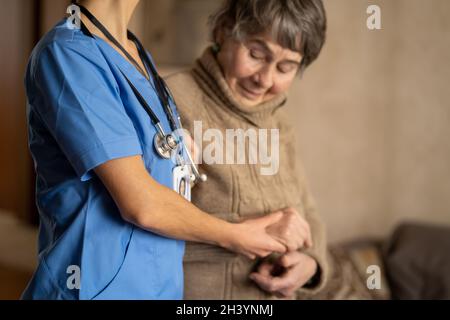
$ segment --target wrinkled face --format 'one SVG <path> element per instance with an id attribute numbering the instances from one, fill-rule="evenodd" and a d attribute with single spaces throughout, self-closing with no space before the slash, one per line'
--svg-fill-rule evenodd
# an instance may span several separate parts
<path id="1" fill-rule="evenodd" d="M 229 37 L 220 41 L 221 49 L 217 57 L 225 78 L 236 100 L 245 106 L 256 106 L 272 99 L 278 95 L 287 91 L 290 87 L 299 69 L 302 57 L 300 53 L 283 47 L 274 41 L 270 35 L 266 34 L 251 36 L 241 43 Z"/>

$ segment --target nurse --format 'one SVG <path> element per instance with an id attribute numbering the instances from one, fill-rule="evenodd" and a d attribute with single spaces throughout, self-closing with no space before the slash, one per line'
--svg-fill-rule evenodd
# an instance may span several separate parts
<path id="1" fill-rule="evenodd" d="M 139 0 L 87 0 L 80 3 L 84 7 L 81 31 L 65 20 L 54 27 L 39 43 L 32 54 L 26 75 L 27 108 L 30 148 L 37 172 L 36 199 L 40 215 L 39 248 L 39 262 L 37 270 L 23 295 L 24 299 L 181 299 L 183 295 L 183 278 L 182 261 L 185 240 L 217 245 L 252 258 L 266 256 L 272 252 L 285 252 L 292 244 L 280 236 L 266 232 L 266 228 L 282 221 L 282 213 L 234 224 L 215 218 L 193 206 L 188 201 L 172 190 L 175 168 L 178 164 L 163 158 L 156 152 L 153 140 L 157 131 L 137 94 L 151 107 L 166 134 L 173 131 L 173 115 L 178 116 L 172 100 L 167 111 L 159 82 L 147 53 L 140 48 L 139 43 L 127 30 L 127 25 Z"/>

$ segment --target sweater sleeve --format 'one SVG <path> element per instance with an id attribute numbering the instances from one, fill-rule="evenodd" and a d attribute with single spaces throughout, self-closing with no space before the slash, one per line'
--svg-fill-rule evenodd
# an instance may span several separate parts
<path id="1" fill-rule="evenodd" d="M 304 176 L 302 179 L 302 188 L 303 192 L 301 198 L 305 217 L 310 226 L 313 240 L 313 247 L 303 252 L 314 258 L 318 265 L 317 281 L 311 286 L 306 286 L 299 289 L 298 294 L 299 298 L 301 298 L 313 295 L 323 289 L 328 279 L 329 269 L 327 258 L 327 248 L 326 229 L 322 220 L 317 211 L 314 199 L 310 191 L 309 186 Z"/>

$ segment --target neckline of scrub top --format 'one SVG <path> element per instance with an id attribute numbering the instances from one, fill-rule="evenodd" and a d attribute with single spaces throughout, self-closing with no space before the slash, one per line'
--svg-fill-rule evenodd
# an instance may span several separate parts
<path id="1" fill-rule="evenodd" d="M 93 34 L 94 40 L 98 40 L 97 44 L 100 46 L 100 50 L 104 49 L 111 53 L 111 54 L 115 56 L 113 62 L 119 70 L 126 71 L 137 76 L 136 80 L 142 85 L 142 82 L 150 86 L 153 92 L 158 93 L 155 86 L 153 76 L 150 81 L 142 75 L 133 64 L 126 59 L 115 49 L 108 43 L 103 39 Z M 165 130 L 170 130 L 170 121 L 168 121 L 168 127 L 163 126 Z M 145 54 L 149 54 L 146 51 Z"/>
<path id="2" fill-rule="evenodd" d="M 115 55 L 119 58 L 117 60 L 116 58 L 117 64 L 119 64 L 128 70 L 133 70 L 133 72 L 139 75 L 140 79 L 137 80 L 141 81 L 143 80 L 148 83 L 149 83 L 152 88 L 156 93 L 156 88 L 153 82 L 154 81 L 153 76 L 148 70 L 144 63 L 145 70 L 148 72 L 150 78 L 148 79 L 128 60 L 122 55 L 112 46 L 102 38 L 94 34 L 93 35 L 93 36 L 96 42 L 100 44 L 101 46 L 105 47 Z M 147 52 L 144 53 L 147 54 Z"/>

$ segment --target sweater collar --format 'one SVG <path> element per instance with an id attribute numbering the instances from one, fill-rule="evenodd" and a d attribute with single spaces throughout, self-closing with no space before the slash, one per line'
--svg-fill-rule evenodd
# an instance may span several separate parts
<path id="1" fill-rule="evenodd" d="M 272 118 L 274 113 L 285 104 L 287 98 L 285 94 L 280 95 L 269 101 L 260 104 L 256 106 L 245 106 L 239 103 L 234 97 L 231 90 L 224 77 L 221 69 L 211 48 L 207 48 L 204 52 L 200 59 L 197 60 L 194 69 L 194 73 L 200 78 L 201 82 L 200 84 L 210 97 L 214 99 L 219 105 L 226 108 L 244 118 L 248 121 L 257 126 L 261 126 Z"/>

